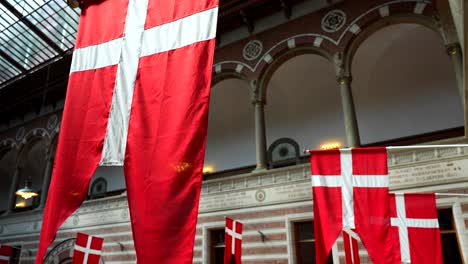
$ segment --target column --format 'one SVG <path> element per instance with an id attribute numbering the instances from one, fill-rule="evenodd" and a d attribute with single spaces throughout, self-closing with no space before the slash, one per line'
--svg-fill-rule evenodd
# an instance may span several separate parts
<path id="1" fill-rule="evenodd" d="M 266 142 L 266 135 L 265 124 L 264 109 L 265 101 L 261 94 L 260 88 L 258 86 L 255 80 L 251 82 L 252 93 L 252 97 L 251 99 L 254 106 L 255 118 L 255 129 L 256 151 L 256 169 L 253 171 L 259 171 L 267 169 L 267 160 L 266 156 L 267 151 Z"/>
<path id="2" fill-rule="evenodd" d="M 46 201 L 49 187 L 51 178 L 51 172 L 53 164 L 53 157 L 51 156 L 47 158 L 47 161 L 44 174 L 42 187 L 41 191 L 40 204 L 38 208 L 39 209 L 43 209 L 45 206 Z"/>
<path id="3" fill-rule="evenodd" d="M 356 147 L 360 145 L 360 139 L 355 110 L 354 103 L 352 95 L 351 86 L 351 77 L 343 75 L 337 78 L 338 83 L 339 83 L 342 102 L 342 105 L 344 116 L 345 129 L 348 147 Z"/>
<path id="4" fill-rule="evenodd" d="M 19 176 L 21 169 L 20 167 L 17 167 L 14 173 L 12 182 L 10 187 L 9 198 L 9 205 L 7 210 L 5 214 L 10 214 L 14 208 L 15 207 L 16 197 L 16 192 L 18 187 L 19 177 Z"/>
<path id="5" fill-rule="evenodd" d="M 458 90 L 462 101 L 462 105 L 464 105 L 464 94 L 463 77 L 464 79 L 463 72 L 463 58 L 460 45 L 457 43 L 454 43 L 446 45 L 446 49 L 449 56 L 453 64 L 456 77 L 457 85 Z"/>

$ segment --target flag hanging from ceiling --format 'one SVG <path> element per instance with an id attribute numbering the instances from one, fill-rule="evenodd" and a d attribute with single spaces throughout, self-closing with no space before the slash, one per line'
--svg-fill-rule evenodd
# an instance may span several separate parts
<path id="1" fill-rule="evenodd" d="M 318 264 L 326 263 L 329 254 L 341 231 L 352 230 L 358 234 L 372 261 L 376 264 L 393 263 L 393 255 L 392 238 L 390 234 L 390 228 L 388 182 L 387 153 L 385 148 L 352 148 L 354 149 L 319 150 L 311 151 L 311 164 L 314 218 L 314 226 L 316 234 L 316 259 Z"/>
<path id="2" fill-rule="evenodd" d="M 13 247 L 6 245 L 0 245 L 0 264 L 8 264 L 13 254 Z"/>
<path id="3" fill-rule="evenodd" d="M 192 259 L 207 128 L 207 118 L 218 9 L 218 0 L 183 1 L 167 0 L 89 0 L 82 3 L 82 10 L 72 63 L 53 173 L 44 214 L 36 263 L 41 263 L 48 247 L 53 241 L 59 227 L 81 204 L 85 198 L 91 177 L 99 164 L 124 166 L 133 235 L 138 261 L 142 263 L 152 263 L 156 258 L 160 264 L 171 263 L 190 263 Z"/>
<path id="4" fill-rule="evenodd" d="M 423 264 L 428 263 L 439 264 L 443 264 L 443 258 L 441 244 L 440 233 L 438 221 L 436 203 L 434 194 L 390 194 L 390 209 L 392 230 L 397 254 L 396 263 L 404 263 Z"/>
<path id="5" fill-rule="evenodd" d="M 225 264 L 241 264 L 242 244 L 242 236 L 243 224 L 238 221 L 228 218 L 226 218 L 225 235 L 224 263 Z"/>
<path id="6" fill-rule="evenodd" d="M 101 252 L 103 244 L 103 238 L 96 237 L 81 233 L 77 233 L 73 255 L 73 264 L 99 264 L 100 262 Z"/>

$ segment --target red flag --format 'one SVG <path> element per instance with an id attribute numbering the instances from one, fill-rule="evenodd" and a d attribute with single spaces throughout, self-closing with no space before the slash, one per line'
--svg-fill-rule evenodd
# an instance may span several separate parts
<path id="1" fill-rule="evenodd" d="M 242 244 L 242 234 L 243 224 L 230 218 L 226 218 L 225 237 L 224 263 L 227 264 L 235 263 L 236 264 L 241 264 Z"/>
<path id="2" fill-rule="evenodd" d="M 96 237 L 81 233 L 77 233 L 77 236 L 74 249 L 73 258 L 73 264 L 99 264 L 100 262 L 101 252 L 103 244 L 103 238 Z"/>
<path id="3" fill-rule="evenodd" d="M 314 206 L 314 226 L 316 234 L 316 255 L 317 263 L 326 263 L 328 255 L 339 234 L 343 230 L 353 230 L 358 234 L 367 250 L 372 261 L 377 264 L 386 263 L 393 263 L 390 229 L 390 221 L 388 207 L 388 180 L 387 157 L 386 148 L 356 148 L 352 149 L 311 151 L 311 165 Z"/>
<path id="4" fill-rule="evenodd" d="M 90 180 L 98 164 L 124 164 L 133 235 L 138 260 L 143 263 L 151 263 L 156 259 L 161 263 L 190 263 L 192 259 L 206 137 L 209 95 L 215 40 L 218 0 L 191 1 L 159 0 L 84 0 L 73 59 L 57 152 L 51 184 L 43 219 L 39 248 L 35 263 L 41 263 L 47 249 L 52 242 L 59 227 L 81 204 L 85 198 Z"/>
<path id="5" fill-rule="evenodd" d="M 8 264 L 13 253 L 13 249 L 11 246 L 5 245 L 0 245 L 0 264 Z"/>
<path id="6" fill-rule="evenodd" d="M 360 260 L 359 253 L 358 243 L 357 239 L 347 233 L 347 232 L 343 231 L 343 237 L 345 254 L 346 264 L 360 264 Z"/>
<path id="7" fill-rule="evenodd" d="M 435 194 L 391 194 L 390 204 L 391 222 L 397 255 L 396 263 L 406 263 L 421 264 L 426 263 L 439 264 L 443 264 L 443 259 L 435 198 Z"/>

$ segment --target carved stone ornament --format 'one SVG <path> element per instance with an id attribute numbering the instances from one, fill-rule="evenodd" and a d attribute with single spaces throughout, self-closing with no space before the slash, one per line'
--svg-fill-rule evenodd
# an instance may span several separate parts
<path id="1" fill-rule="evenodd" d="M 16 139 L 17 141 L 21 141 L 25 135 L 25 129 L 24 127 L 20 127 L 20 129 L 19 127 L 16 133 Z"/>
<path id="2" fill-rule="evenodd" d="M 48 120 L 47 125 L 47 129 L 49 130 L 53 130 L 57 126 L 58 120 L 58 119 L 57 115 L 52 115 Z"/>
<path id="3" fill-rule="evenodd" d="M 346 15 L 343 11 L 335 9 L 330 11 L 322 18 L 321 25 L 322 30 L 323 30 L 330 33 L 339 31 L 346 23 Z"/>
<path id="4" fill-rule="evenodd" d="M 245 60 L 250 61 L 257 59 L 261 54 L 263 50 L 263 46 L 261 41 L 257 40 L 252 40 L 245 45 L 243 51 L 243 56 Z"/>

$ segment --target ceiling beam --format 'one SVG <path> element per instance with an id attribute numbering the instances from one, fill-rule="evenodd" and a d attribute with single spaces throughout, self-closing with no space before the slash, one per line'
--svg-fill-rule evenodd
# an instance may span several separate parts
<path id="1" fill-rule="evenodd" d="M 22 22 L 33 32 L 48 45 L 59 54 L 63 54 L 65 51 L 62 49 L 46 35 L 40 30 L 29 20 L 24 16 L 12 5 L 6 0 L 0 0 L 0 4 L 1 2 L 8 11 L 9 11 L 15 16 Z"/>
<path id="2" fill-rule="evenodd" d="M 25 73 L 27 70 L 18 62 L 9 55 L 2 50 L 0 48 L 0 57 L 2 57 L 16 68 L 22 72 Z"/>

